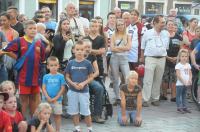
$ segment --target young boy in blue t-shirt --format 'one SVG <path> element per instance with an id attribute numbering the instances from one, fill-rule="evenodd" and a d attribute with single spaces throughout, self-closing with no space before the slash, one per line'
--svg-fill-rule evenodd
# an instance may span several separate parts
<path id="1" fill-rule="evenodd" d="M 47 60 L 47 67 L 50 71 L 50 73 L 45 75 L 43 78 L 43 82 L 42 87 L 43 93 L 48 103 L 50 103 L 53 110 L 53 112 L 55 120 L 56 128 L 56 132 L 59 132 L 60 130 L 61 123 L 62 105 L 62 95 L 64 91 L 66 82 L 65 81 L 64 75 L 58 73 L 59 66 L 59 62 L 58 58 L 54 57 L 55 56 L 50 56 Z"/>
<path id="2" fill-rule="evenodd" d="M 89 94 L 89 90 L 88 83 L 90 83 L 93 79 L 93 69 L 91 63 L 87 60 L 86 60 L 84 56 L 85 52 L 84 45 L 82 41 L 78 41 L 75 45 L 74 49 L 75 59 L 74 59 L 70 61 L 69 62 L 65 71 L 66 73 L 66 78 L 69 86 L 69 90 L 67 94 L 68 100 L 68 112 L 71 116 L 72 114 L 73 122 L 75 127 L 75 131 L 73 132 L 80 132 L 79 119 L 79 114 L 85 116 L 85 121 L 87 125 L 88 129 L 88 132 L 92 132 L 92 127 L 90 107 Z"/>

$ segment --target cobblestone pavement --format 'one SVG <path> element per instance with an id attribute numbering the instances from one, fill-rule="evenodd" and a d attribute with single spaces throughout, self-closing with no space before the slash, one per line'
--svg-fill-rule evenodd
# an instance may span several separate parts
<path id="1" fill-rule="evenodd" d="M 166 101 L 162 101 L 158 107 L 154 106 L 147 107 L 143 108 L 142 115 L 143 119 L 143 123 L 141 127 L 139 128 L 133 126 L 129 126 L 123 127 L 118 125 L 117 122 L 117 107 L 114 107 L 114 113 L 113 117 L 108 119 L 105 124 L 99 124 L 93 123 L 93 131 L 96 132 L 132 132 L 130 131 L 137 132 L 200 132 L 200 111 L 199 111 L 194 103 L 189 103 L 188 105 L 192 112 L 191 114 L 180 114 L 176 112 L 176 105 L 174 102 Z M 62 122 L 62 127 L 61 131 L 64 132 L 71 132 L 73 131 L 73 127 L 72 120 L 70 119 L 63 119 Z M 113 90 L 109 87 L 108 90 L 110 97 L 111 101 L 113 101 Z M 86 126 L 82 120 L 81 123 L 82 132 L 87 132 Z"/>

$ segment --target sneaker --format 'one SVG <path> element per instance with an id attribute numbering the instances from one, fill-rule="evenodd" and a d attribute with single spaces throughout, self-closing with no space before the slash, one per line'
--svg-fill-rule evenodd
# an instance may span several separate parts
<path id="1" fill-rule="evenodd" d="M 113 102 L 113 106 L 115 106 L 120 105 L 121 101 L 120 99 L 116 99 L 114 103 Z"/>
<path id="2" fill-rule="evenodd" d="M 159 106 L 160 104 L 160 102 L 158 101 L 153 101 L 155 102 L 150 103 L 155 106 Z"/>
<path id="3" fill-rule="evenodd" d="M 163 95 L 161 95 L 159 99 L 160 100 L 167 100 L 167 97 Z"/>
<path id="4" fill-rule="evenodd" d="M 191 111 L 187 108 L 183 108 L 183 111 L 186 113 L 191 113 Z"/>
<path id="5" fill-rule="evenodd" d="M 149 107 L 149 103 L 147 102 L 143 102 L 142 106 L 143 104 L 143 107 Z"/>
<path id="6" fill-rule="evenodd" d="M 177 112 L 183 114 L 185 114 L 185 111 L 182 110 L 184 109 L 178 108 L 177 107 Z"/>
<path id="7" fill-rule="evenodd" d="M 171 98 L 170 101 L 172 102 L 176 102 L 176 98 Z"/>
<path id="8" fill-rule="evenodd" d="M 99 123 L 100 124 L 104 124 L 105 122 L 106 121 L 99 116 L 92 116 L 92 122 Z"/>

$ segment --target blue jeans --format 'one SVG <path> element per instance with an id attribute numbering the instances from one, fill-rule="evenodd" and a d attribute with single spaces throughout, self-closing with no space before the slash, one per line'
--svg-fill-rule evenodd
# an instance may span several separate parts
<path id="1" fill-rule="evenodd" d="M 111 72 L 113 76 L 113 85 L 114 91 L 116 98 L 116 99 L 120 99 L 120 94 L 119 81 L 120 71 L 118 70 L 121 70 L 121 72 L 125 81 L 128 79 L 126 79 L 130 71 L 129 64 L 128 65 L 128 60 L 127 56 L 112 54 L 110 61 L 111 71 Z"/>
<path id="2" fill-rule="evenodd" d="M 186 108 L 186 99 L 187 87 L 185 86 L 176 86 L 176 100 L 177 108 Z"/>
<path id="3" fill-rule="evenodd" d="M 132 110 L 134 111 L 126 111 L 126 114 L 127 120 L 131 119 L 129 120 L 135 121 L 136 115 L 136 110 Z M 125 125 L 122 121 L 122 116 L 121 107 L 118 111 L 118 123 L 123 126 L 124 125 Z M 132 123 L 134 122 L 129 122 Z"/>
<path id="4" fill-rule="evenodd" d="M 5 64 L 0 64 L 0 83 L 6 80 L 8 80 L 8 74 L 5 66 L 3 65 Z"/>
<path id="5" fill-rule="evenodd" d="M 94 80 L 89 84 L 89 88 L 92 90 L 92 94 L 93 92 L 95 96 L 94 103 L 94 115 L 99 116 L 101 116 L 102 112 L 102 105 L 103 95 L 104 89 L 103 87 L 98 81 Z"/>

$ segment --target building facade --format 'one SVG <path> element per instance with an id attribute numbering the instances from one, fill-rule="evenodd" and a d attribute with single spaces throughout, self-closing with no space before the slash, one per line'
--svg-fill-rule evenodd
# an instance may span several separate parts
<path id="1" fill-rule="evenodd" d="M 0 0 L 0 12 L 4 11 L 6 10 L 8 6 L 14 5 L 14 6 L 18 7 L 20 13 L 27 14 L 28 18 L 32 18 L 34 14 L 35 11 L 39 9 L 43 6 L 49 6 L 51 9 L 53 14 L 53 18 L 57 18 L 58 14 L 65 9 L 67 3 L 72 2 L 77 6 L 81 15 L 86 17 L 89 19 L 93 18 L 95 16 L 99 16 L 103 17 L 104 21 L 106 21 L 106 17 L 108 13 L 108 12 L 112 11 L 113 8 L 117 6 L 123 10 L 121 11 L 128 11 L 132 9 L 138 9 L 141 15 L 142 14 L 162 14 L 166 15 L 168 14 L 170 9 L 173 8 L 177 8 L 178 12 L 178 14 L 182 15 L 187 14 L 192 14 L 199 15 L 200 13 L 200 7 L 198 3 L 192 3 L 192 0 Z"/>
<path id="2" fill-rule="evenodd" d="M 106 19 L 106 15 L 111 9 L 111 0 L 0 0 L 0 12 L 5 11 L 8 9 L 6 8 L 12 5 L 16 6 L 21 14 L 25 14 L 29 17 L 27 18 L 31 18 L 34 16 L 34 12 L 41 8 L 43 6 L 48 6 L 51 8 L 53 15 L 54 18 L 56 19 L 56 18 L 60 12 L 64 11 L 65 7 L 66 7 L 67 3 L 72 2 L 77 6 L 81 15 L 86 16 L 90 19 L 94 17 L 95 16 L 101 16 L 105 19 Z"/>

